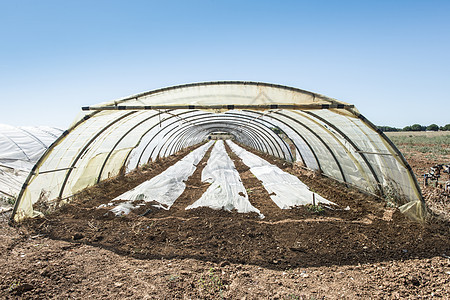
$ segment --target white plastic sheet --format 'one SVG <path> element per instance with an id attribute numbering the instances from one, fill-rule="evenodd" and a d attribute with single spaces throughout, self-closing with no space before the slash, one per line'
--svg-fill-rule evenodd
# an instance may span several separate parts
<path id="1" fill-rule="evenodd" d="M 229 140 L 227 142 L 234 153 L 242 159 L 243 163 L 249 167 L 251 172 L 260 180 L 261 180 L 264 187 L 269 193 L 271 198 L 280 209 L 287 209 L 299 205 L 313 204 L 313 193 L 316 204 L 319 203 L 336 205 L 332 202 L 327 200 L 321 196 L 309 190 L 308 186 L 303 183 L 295 176 L 285 172 L 276 166 L 249 152 Z"/>
<path id="2" fill-rule="evenodd" d="M 45 126 L 35 127 L 16 127 L 8 125 L 0 124 L 0 197 L 4 197 L 13 198 L 17 196 L 31 169 L 45 151 L 58 137 L 63 131 L 59 129 Z"/>
<path id="3" fill-rule="evenodd" d="M 170 167 L 160 174 L 145 182 L 139 185 L 133 189 L 113 199 L 113 201 L 118 200 L 129 200 L 120 204 L 110 210 L 117 215 L 128 214 L 132 208 L 137 208 L 131 203 L 137 200 L 142 200 L 146 202 L 156 201 L 162 205 L 161 207 L 170 208 L 178 197 L 182 194 L 186 187 L 184 181 L 188 179 L 194 172 L 198 164 L 212 144 L 212 142 L 208 142 L 208 143 L 196 149 L 172 166 Z"/>
<path id="4" fill-rule="evenodd" d="M 224 142 L 220 140 L 216 142 L 206 165 L 202 172 L 202 181 L 207 182 L 211 184 L 202 196 L 195 202 L 185 209 L 191 209 L 201 207 L 209 207 L 213 209 L 224 209 L 230 211 L 235 209 L 240 213 L 256 212 L 261 218 L 265 218 L 263 214 L 249 202 L 248 195 L 244 186 L 241 181 L 239 174 L 235 167 L 233 162 L 229 157 L 225 149 Z"/>
<path id="5" fill-rule="evenodd" d="M 31 164 L 28 170 L 18 169 L 13 168 L 0 165 L 0 197 L 14 197 L 18 194 L 20 189 L 25 181 L 32 167 Z"/>

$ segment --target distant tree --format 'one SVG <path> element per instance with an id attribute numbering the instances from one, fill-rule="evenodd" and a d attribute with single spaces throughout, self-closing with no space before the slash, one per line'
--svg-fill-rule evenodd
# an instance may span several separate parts
<path id="1" fill-rule="evenodd" d="M 402 131 L 412 131 L 411 126 L 407 126 L 403 128 Z"/>
<path id="2" fill-rule="evenodd" d="M 400 131 L 401 129 L 393 127 L 387 126 L 378 126 L 380 129 L 381 130 L 384 132 L 393 132 Z"/>
<path id="3" fill-rule="evenodd" d="M 441 127 L 440 128 L 441 131 L 450 131 L 450 124 L 446 124 L 445 126 Z"/>
<path id="4" fill-rule="evenodd" d="M 436 124 L 432 124 L 428 126 L 427 126 L 426 130 L 429 131 L 437 131 L 439 130 L 439 126 Z"/>
<path id="5" fill-rule="evenodd" d="M 419 124 L 413 124 L 411 127 L 411 131 L 423 131 L 427 128 L 426 127 Z"/>

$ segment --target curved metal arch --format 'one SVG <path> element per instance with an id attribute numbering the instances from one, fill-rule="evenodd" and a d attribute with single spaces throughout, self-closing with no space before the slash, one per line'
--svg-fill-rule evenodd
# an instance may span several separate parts
<path id="1" fill-rule="evenodd" d="M 266 152 L 268 152 L 266 144 L 262 143 L 260 144 L 262 146 L 256 148 L 261 149 L 261 151 L 264 151 L 263 148 L 266 147 Z M 253 130 L 253 128 L 248 128 L 249 131 L 253 133 L 255 133 L 255 135 L 260 136 L 254 132 L 258 132 L 257 130 Z M 258 140 L 257 136 L 255 139 L 256 143 L 260 143 L 260 137 Z M 202 123 L 201 125 L 202 127 L 208 124 L 210 123 L 207 123 Z M 239 130 L 243 130 L 242 126 L 237 132 L 239 132 Z M 264 141 L 264 135 L 261 135 L 263 139 Z M 220 124 L 218 123 L 211 123 L 212 124 Z M 217 126 L 215 125 L 212 127 Z M 183 134 L 185 133 L 184 131 Z M 263 146 L 264 146 L 265 147 L 261 147 Z"/>
<path id="2" fill-rule="evenodd" d="M 190 132 L 190 134 L 187 134 L 183 136 L 183 138 L 178 139 L 178 141 L 176 143 L 172 144 L 172 146 L 169 152 L 170 153 L 176 153 L 182 149 L 194 145 L 198 143 L 200 143 L 205 140 L 204 139 L 203 137 L 201 138 L 197 136 L 195 139 L 195 135 L 193 135 L 193 132 Z M 186 142 L 190 140 L 192 142 Z M 194 139 L 191 138 L 194 136 Z M 198 132 L 202 132 L 204 131 L 200 131 Z"/>
<path id="3" fill-rule="evenodd" d="M 172 146 L 169 152 L 170 153 L 176 153 L 182 149 L 186 147 L 188 147 L 198 143 L 200 143 L 205 140 L 205 136 L 206 134 L 201 137 L 198 135 L 206 130 L 202 130 L 197 132 L 191 131 L 187 131 L 185 135 L 183 132 L 183 137 L 179 138 L 177 142 L 172 144 Z M 190 142 L 187 141 L 192 141 Z"/>
<path id="4" fill-rule="evenodd" d="M 40 127 L 38 128 L 40 131 L 45 133 L 45 134 L 53 136 L 55 139 L 59 137 L 63 132 L 63 130 L 59 128 L 48 126 L 44 127 L 46 128 L 42 128 Z M 54 130 L 59 132 L 59 134 L 55 134 L 55 133 L 48 130 L 47 129 L 47 128 L 54 129 Z"/>
<path id="5" fill-rule="evenodd" d="M 229 115 L 228 116 L 232 115 L 237 117 L 238 118 L 242 118 L 247 119 L 251 121 L 254 121 L 254 118 L 250 117 L 251 116 L 235 113 L 226 112 L 225 115 Z M 267 132 L 272 136 L 276 137 L 276 135 L 270 128 L 270 127 L 265 124 L 261 122 L 255 122 L 263 126 L 269 130 L 265 131 L 266 132 Z M 290 150 L 285 141 L 280 138 L 279 138 L 283 143 L 285 145 L 286 149 L 290 156 L 293 161 L 293 157 L 292 154 L 290 152 Z M 271 123 L 266 120 L 262 120 L 265 121 L 265 122 L 270 124 Z M 281 146 L 279 150 L 283 151 Z M 221 116 L 216 116 L 219 117 L 223 117 Z M 298 149 L 297 145 L 296 148 Z M 285 154 L 284 157 L 286 157 Z"/>
<path id="6" fill-rule="evenodd" d="M 161 151 L 164 147 L 167 142 L 170 141 L 168 145 L 175 141 L 177 139 L 173 139 L 171 140 L 170 138 L 179 131 L 179 130 L 175 132 L 166 140 L 166 141 L 159 150 L 158 155 L 159 156 Z M 261 134 L 259 134 L 257 130 L 246 128 L 246 129 L 257 137 L 262 138 L 263 140 L 267 139 Z M 195 125 L 201 126 L 208 125 L 217 126 L 217 124 L 222 124 L 222 122 L 207 122 L 205 123 L 197 124 Z M 167 146 L 165 150 L 164 151 L 164 157 L 166 152 L 169 146 Z M 189 130 L 193 127 L 192 126 L 188 128 L 185 129 Z M 224 124 L 228 124 L 229 123 L 223 122 Z M 243 130 L 243 128 L 240 128 L 240 130 Z M 261 144 L 265 146 L 265 144 L 263 143 Z M 255 140 L 257 140 L 259 141 L 256 137 Z M 183 131 L 183 133 L 185 132 L 187 131 Z"/>
<path id="7" fill-rule="evenodd" d="M 264 123 L 267 123 L 273 125 L 268 121 L 263 119 L 259 119 L 253 118 L 247 115 L 230 112 L 226 112 L 225 114 L 230 115 L 236 115 L 242 118 L 244 118 L 249 120 L 249 122 L 254 122 L 259 124 L 263 126 L 268 129 L 268 132 L 272 135 L 277 136 L 277 135 L 269 126 Z M 285 141 L 281 138 L 279 138 L 283 143 L 286 148 L 286 149 L 289 154 L 292 161 L 294 162 L 294 158 L 291 152 L 290 148 Z M 300 154 L 302 161 L 304 162 L 303 156 Z M 294 144 L 294 145 L 297 149 L 298 151 L 298 147 Z"/>
<path id="8" fill-rule="evenodd" d="M 249 122 L 256 122 L 264 126 L 272 131 L 270 127 L 264 123 L 267 123 L 275 126 L 277 126 L 271 123 L 267 120 L 256 118 L 246 115 L 242 115 L 240 116 L 244 116 L 249 119 Z M 298 147 L 288 135 L 286 133 L 287 138 L 291 141 L 299 153 L 302 161 L 305 166 L 306 164 L 303 157 Z M 290 148 L 285 141 L 281 138 L 287 150 L 290 155 L 293 162 L 294 162 L 294 159 Z M 261 114 L 261 116 L 265 116 L 267 114 Z"/>
<path id="9" fill-rule="evenodd" d="M 211 128 L 203 128 L 202 130 L 194 132 L 195 131 L 190 131 L 188 130 L 180 134 L 182 135 L 177 142 L 172 145 L 171 153 L 174 153 L 185 147 L 185 141 L 190 139 L 191 137 L 196 135 L 200 133 L 201 132 L 206 132 L 205 137 L 211 132 L 213 132 L 215 128 L 226 131 L 230 131 L 227 129 L 231 129 L 229 127 L 221 126 L 218 127 L 215 123 L 213 127 L 212 125 Z M 249 134 L 243 135 L 246 136 L 253 142 L 251 143 L 255 145 L 252 136 Z M 204 137 L 201 138 L 204 139 Z M 233 131 L 234 133 L 234 128 Z"/>
<path id="10" fill-rule="evenodd" d="M 251 125 L 245 122 L 244 122 L 237 117 L 232 116 L 232 120 L 227 120 L 227 117 L 229 117 L 224 115 L 221 115 L 217 116 L 212 116 L 212 118 L 219 119 L 222 121 L 223 118 L 225 120 L 223 121 L 228 121 L 235 122 L 244 123 L 245 126 L 254 128 L 255 127 L 260 130 L 264 128 L 262 128 L 258 127 L 253 125 L 254 124 Z M 279 149 L 282 151 L 282 148 L 278 141 L 275 139 L 270 138 L 270 139 L 267 140 L 270 141 L 273 145 L 278 155 L 278 157 L 282 158 L 279 151 L 277 150 Z M 283 156 L 286 160 L 287 158 L 284 152 L 283 151 Z M 207 124 L 209 123 L 207 122 L 205 123 L 201 123 L 202 125 Z M 260 135 L 264 138 L 263 139 L 267 136 L 264 135 Z M 278 145 L 278 149 L 277 147 L 274 142 L 275 141 Z M 267 131 L 263 130 L 261 131 L 265 132 Z M 269 153 L 269 151 L 266 151 L 266 153 Z M 195 124 L 198 125 L 199 125 L 199 123 Z M 257 129 L 256 132 L 259 132 Z M 263 144 L 264 146 L 267 144 Z M 274 154 L 273 152 L 272 150 L 272 154 Z"/>
<path id="11" fill-rule="evenodd" d="M 268 87 L 278 89 L 286 90 L 302 94 L 306 94 L 313 97 L 313 103 L 317 97 L 332 104 L 342 104 L 335 99 L 322 95 L 308 91 L 293 87 L 276 84 L 267 83 L 263 82 L 243 81 L 213 81 L 211 82 L 204 82 L 184 84 L 175 86 L 167 87 L 145 92 L 121 99 L 117 100 L 112 103 L 115 106 L 124 102 L 137 99 L 141 97 L 152 95 L 169 91 L 187 88 L 194 87 L 208 86 L 221 85 L 228 85 L 257 86 Z M 85 111 L 88 107 L 84 108 Z"/>
<path id="12" fill-rule="evenodd" d="M 305 144 L 307 145 L 314 157 L 318 166 L 319 171 L 322 172 L 322 170 L 320 162 L 317 155 L 314 150 L 305 137 L 294 128 L 288 124 L 272 115 L 269 117 L 272 118 L 276 120 L 293 131 L 295 133 L 296 133 L 299 138 L 304 141 Z M 246 112 L 257 114 L 262 116 L 265 114 L 260 113 L 260 112 L 248 110 L 243 110 Z M 293 142 L 300 155 L 303 157 L 300 150 L 293 140 Z M 306 162 L 305 165 L 306 167 Z"/>
<path id="13" fill-rule="evenodd" d="M 182 149 L 196 144 L 201 143 L 204 139 L 203 137 L 201 138 L 198 136 L 191 134 L 190 135 L 186 135 L 185 134 L 184 139 L 178 139 L 178 141 L 176 143 L 172 144 L 172 146 L 169 152 L 170 153 L 176 153 Z M 179 146 L 181 146 L 182 145 L 181 149 Z M 202 132 L 204 131 L 200 131 L 198 132 Z M 193 133 L 192 130 L 191 133 Z"/>
<path id="14" fill-rule="evenodd" d="M 33 167 L 27 177 L 22 186 L 14 206 L 13 210 L 11 214 L 11 221 L 14 221 L 17 211 L 22 201 L 23 195 L 31 179 L 35 174 L 35 170 L 40 167 L 45 160 L 53 149 L 63 141 L 69 133 L 73 131 L 78 127 L 89 119 L 93 116 L 100 113 L 102 111 L 95 111 L 86 115 L 80 119 L 68 129 L 62 132 L 60 136 L 49 146 Z"/>
<path id="15" fill-rule="evenodd" d="M 246 144 L 254 149 L 256 149 L 259 151 L 263 152 L 263 148 L 259 148 L 259 143 L 258 145 L 259 140 L 255 139 L 252 138 L 251 134 L 247 133 L 244 133 L 243 130 L 237 130 L 234 128 L 231 132 L 229 126 L 224 126 L 224 127 L 215 125 L 210 128 L 205 128 L 206 135 L 210 134 L 212 132 L 216 129 L 222 130 L 231 134 L 238 140 L 241 141 L 246 141 L 245 144 Z M 189 134 L 191 135 L 187 135 L 184 139 L 179 141 L 176 149 L 180 149 L 182 147 L 180 143 L 185 143 L 185 140 L 189 139 L 189 136 L 191 136 L 195 134 L 193 132 Z M 232 127 L 237 127 L 235 125 Z"/>
<path id="16" fill-rule="evenodd" d="M 349 182 L 347 181 L 344 173 L 342 167 L 337 159 L 336 155 L 334 153 L 321 137 L 310 128 L 306 125 L 292 117 L 287 115 L 285 115 L 279 112 L 275 112 L 275 114 L 285 117 L 291 120 L 300 125 L 306 129 L 310 132 L 322 143 L 332 156 L 338 167 L 342 177 L 344 183 L 345 183 Z"/>
<path id="17" fill-rule="evenodd" d="M 291 126 L 289 124 L 278 118 L 272 114 L 270 117 L 271 118 L 282 124 L 290 129 L 307 145 L 314 157 L 316 161 L 319 171 L 322 172 L 321 162 L 320 162 L 319 158 L 315 152 L 313 147 L 312 147 L 308 141 L 298 130 Z M 246 112 L 255 113 L 253 114 L 264 115 L 261 113 L 256 111 L 245 110 Z M 298 147 L 296 148 L 300 151 L 298 152 L 301 153 L 301 152 Z"/>
<path id="18" fill-rule="evenodd" d="M 382 196 L 384 197 L 384 190 L 380 181 L 371 163 L 370 163 L 365 155 L 353 141 L 343 132 L 336 126 L 332 123 L 312 112 L 308 111 L 304 111 L 304 113 L 308 114 L 315 118 L 316 118 L 329 126 L 339 133 L 350 145 L 354 148 L 355 152 L 359 154 L 367 166 L 374 177 L 377 183 L 377 184 Z"/>
<path id="19" fill-rule="evenodd" d="M 187 134 L 178 141 L 175 148 L 177 152 L 178 151 L 182 148 L 182 146 L 180 146 L 185 144 L 185 140 L 189 139 L 192 135 L 197 134 L 193 132 L 189 134 Z M 263 149 L 260 145 L 259 142 L 261 142 L 257 139 L 253 140 L 250 135 L 249 136 L 248 134 L 244 136 L 247 136 L 251 142 L 252 148 L 258 149 L 259 151 L 263 151 Z M 240 132 L 239 130 L 234 130 L 233 128 L 233 132 L 235 136 L 239 136 L 239 134 L 236 134 Z M 230 129 L 226 127 L 225 127 L 225 129 Z M 227 131 L 229 130 L 225 130 L 223 131 Z"/>
<path id="20" fill-rule="evenodd" d="M 353 108 L 344 108 L 349 112 L 354 115 L 364 124 L 379 134 L 384 141 L 390 146 L 397 155 L 407 170 L 411 179 L 413 180 L 414 185 L 416 194 L 421 202 L 423 206 L 422 211 L 426 213 L 425 209 L 426 205 L 425 200 L 423 197 L 419 184 L 415 175 L 411 167 L 395 144 L 391 141 L 383 131 L 374 124 Z"/>
<path id="21" fill-rule="evenodd" d="M 156 137 L 157 136 L 168 127 L 171 126 L 176 123 L 180 121 L 178 120 L 167 125 L 156 133 L 153 136 L 149 141 L 141 152 L 135 168 L 138 168 L 139 165 L 143 155 L 150 144 Z M 194 116 L 205 115 L 210 115 L 210 113 L 201 113 Z M 187 111 L 177 115 L 178 116 L 182 114 L 193 112 L 193 111 Z M 176 116 L 172 116 L 162 121 L 164 122 Z M 152 129 L 158 125 L 159 124 L 155 124 L 146 134 Z M 194 111 L 194 112 L 198 112 L 196 111 Z"/>
<path id="22" fill-rule="evenodd" d="M 32 133 L 27 130 L 23 129 L 24 128 L 17 127 L 17 129 L 18 129 L 24 133 L 29 136 L 44 147 L 45 148 L 47 148 L 47 146 L 36 136 Z"/>
<path id="23" fill-rule="evenodd" d="M 178 127 L 177 131 L 181 130 L 181 129 L 197 125 L 192 122 L 198 119 L 200 119 L 207 118 L 211 116 L 211 113 L 199 113 L 199 114 L 192 116 L 190 116 L 183 119 L 189 121 L 190 124 L 184 127 Z M 175 125 L 174 127 L 169 130 L 163 134 L 161 138 L 163 139 L 171 132 L 177 128 Z M 157 133 L 158 135 L 168 128 L 169 127 L 177 123 L 177 121 L 170 123 L 167 127 Z M 149 160 L 146 162 L 149 163 L 154 152 L 158 146 L 153 148 L 149 156 Z M 166 144 L 167 140 L 159 147 L 157 158 L 158 157 L 161 150 L 164 146 Z M 147 147 L 153 139 L 155 137 L 153 137 L 146 146 Z M 194 120 L 188 120 L 190 118 L 197 118 Z M 171 134 L 169 138 L 172 136 Z"/>
<path id="24" fill-rule="evenodd" d="M 170 118 L 178 117 L 184 114 L 188 113 L 192 113 L 194 111 L 184 111 L 176 115 L 170 114 L 170 117 L 168 117 L 156 124 L 151 127 L 146 131 L 142 134 L 137 143 L 137 145 L 139 145 L 144 137 L 149 133 L 152 129 L 161 124 L 167 120 L 172 119 Z M 127 155 L 121 168 L 124 168 L 126 165 L 130 155 L 132 151 L 130 151 Z M 175 111 L 173 110 L 169 110 L 167 111 L 161 112 L 157 115 L 166 114 L 171 111 Z M 145 151 L 145 147 L 141 154 Z"/>
<path id="25" fill-rule="evenodd" d="M 185 130 L 187 131 L 183 131 L 182 136 L 178 138 L 176 142 L 172 144 L 171 148 L 169 152 L 170 153 L 176 153 L 182 149 L 196 144 L 202 142 L 200 141 L 204 141 L 204 136 L 200 137 L 199 134 L 203 132 L 204 132 L 204 130 L 200 130 L 195 132 L 193 131 Z"/>
<path id="26" fill-rule="evenodd" d="M 235 116 L 228 114 L 229 115 L 224 115 L 214 116 L 214 118 L 219 119 L 229 117 L 227 116 L 233 117 L 233 121 L 241 123 L 243 123 L 243 126 L 250 127 L 254 129 L 256 128 L 256 131 L 261 130 L 262 133 L 268 133 L 267 135 L 263 134 L 262 135 L 263 137 L 267 137 L 268 139 L 271 143 L 274 148 L 271 148 L 271 155 L 278 156 L 276 157 L 287 159 L 285 152 L 284 153 L 283 148 L 279 142 L 280 141 L 284 142 L 281 138 L 276 135 L 272 130 L 266 130 L 263 128 L 250 123 L 242 121 L 241 115 Z M 270 154 L 266 147 L 266 151 L 264 152 Z M 276 151 L 277 155 L 275 155 L 274 151 Z M 283 155 L 280 154 L 280 150 L 281 151 Z M 266 146 L 266 144 L 262 145 Z"/>
<path id="27" fill-rule="evenodd" d="M 102 165 L 97 178 L 97 183 L 101 182 L 101 177 L 104 169 L 109 159 L 113 152 L 122 140 L 136 128 L 138 127 L 149 120 L 153 119 L 155 117 L 160 116 L 162 112 L 158 112 L 153 115 L 144 119 L 133 126 L 119 138 L 110 151 L 106 157 Z"/>
<path id="28" fill-rule="evenodd" d="M 98 137 L 105 131 L 113 125 L 119 121 L 137 112 L 138 111 L 132 111 L 130 112 L 125 114 L 117 118 L 106 126 L 104 127 L 91 138 L 88 142 L 78 154 L 72 163 L 70 167 L 67 172 L 62 185 L 58 198 L 62 198 L 63 193 L 69 177 L 76 164 L 81 157 L 88 148 L 93 141 Z"/>
<path id="29" fill-rule="evenodd" d="M 228 132 L 241 140 L 243 137 L 247 137 L 247 142 L 250 141 L 249 145 L 253 145 L 251 147 L 255 149 L 254 145 L 256 145 L 251 137 L 252 136 L 246 135 L 241 133 L 240 135 L 236 135 L 229 131 L 230 127 L 228 126 L 217 126 L 215 125 L 210 128 L 202 130 L 201 132 L 205 132 L 203 139 L 209 134 L 215 130 L 217 129 L 222 130 Z M 176 145 L 173 145 L 176 153 L 177 150 L 178 151 L 184 147 L 185 147 L 184 143 L 191 137 L 197 133 L 194 132 L 188 132 L 186 136 L 181 140 L 178 141 Z"/>
<path id="30" fill-rule="evenodd" d="M 196 134 L 197 133 L 191 132 L 189 133 L 188 133 L 177 142 L 174 146 L 175 146 L 173 151 L 175 153 L 179 151 L 183 148 L 185 148 L 187 144 L 186 141 L 189 140 L 192 136 Z M 248 138 L 253 148 L 257 147 L 256 146 L 256 145 L 249 135 Z M 228 128 L 229 127 L 225 128 L 220 127 L 220 129 L 224 131 L 229 132 Z M 208 133 L 206 135 L 214 131 L 211 130 L 207 130 Z M 234 137 L 238 136 L 235 134 L 233 134 Z M 230 134 L 232 134 L 231 131 Z"/>
<path id="31" fill-rule="evenodd" d="M 24 154 L 28 161 L 31 161 L 30 157 L 26 154 L 25 150 L 21 147 L 12 139 L 8 136 L 2 133 L 0 133 L 3 136 L 16 146 L 20 151 Z"/>
<path id="32" fill-rule="evenodd" d="M 209 117 L 204 117 L 198 118 L 194 121 L 197 121 L 201 119 L 207 119 L 213 117 L 218 118 L 224 116 L 213 116 L 209 115 Z M 164 147 L 167 142 L 167 140 L 160 148 L 158 151 L 158 157 L 161 151 Z M 194 124 L 185 128 L 189 128 L 193 126 L 199 126 L 201 125 L 197 123 L 196 124 L 192 123 Z M 165 137 L 168 133 L 174 129 L 173 127 L 170 131 L 165 133 L 163 137 Z M 151 154 L 150 155 L 151 158 L 153 156 L 153 152 L 157 148 L 153 149 Z M 262 145 L 266 147 L 266 152 L 268 152 L 266 144 L 263 143 Z M 265 139 L 266 138 L 262 135 L 261 135 L 264 141 Z M 175 132 L 177 132 L 182 129 L 180 128 L 178 128 L 180 129 Z M 172 134 L 169 138 L 170 138 L 174 135 Z M 190 122 L 195 122 L 191 120 L 190 120 Z M 273 141 L 271 141 L 272 143 L 273 145 Z M 200 124 L 202 125 L 205 123 Z M 259 131 L 254 131 L 257 132 Z M 256 135 L 258 135 L 257 133 Z M 259 140 L 258 141 L 259 143 Z M 280 148 L 281 150 L 281 147 Z"/>

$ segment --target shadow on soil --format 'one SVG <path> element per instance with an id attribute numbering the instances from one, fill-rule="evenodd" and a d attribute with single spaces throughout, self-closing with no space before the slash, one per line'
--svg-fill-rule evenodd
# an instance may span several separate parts
<path id="1" fill-rule="evenodd" d="M 76 245 L 85 244 L 106 249 L 121 255 L 129 256 L 140 259 L 176 259 L 190 258 L 224 264 L 233 263 L 257 265 L 266 268 L 281 270 L 297 267 L 313 267 L 339 265 L 351 265 L 417 258 L 430 258 L 435 256 L 450 255 L 450 234 L 448 222 L 441 222 L 430 225 L 422 225 L 408 221 L 397 211 L 392 211 L 390 220 L 385 220 L 370 214 L 366 217 L 355 220 L 350 214 L 346 217 L 344 212 L 337 216 L 329 216 L 329 212 L 319 215 L 312 214 L 304 208 L 296 208 L 288 211 L 285 218 L 277 220 L 259 219 L 256 214 L 241 214 L 202 208 L 186 212 L 184 216 L 163 215 L 167 212 L 156 210 L 145 216 L 131 214 L 127 216 L 117 217 L 103 209 L 81 209 L 75 206 L 67 205 L 59 211 L 40 219 L 30 220 L 22 225 L 32 234 L 43 234 L 52 239 L 68 241 Z"/>

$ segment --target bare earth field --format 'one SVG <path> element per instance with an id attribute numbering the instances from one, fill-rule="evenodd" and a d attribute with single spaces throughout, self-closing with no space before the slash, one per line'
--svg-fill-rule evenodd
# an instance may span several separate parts
<path id="1" fill-rule="evenodd" d="M 108 211 L 97 207 L 166 169 L 192 149 L 187 149 L 176 156 L 167 158 L 126 176 L 107 181 L 80 194 L 72 203 L 54 211 L 44 206 L 39 208 L 46 213 L 44 218 L 31 220 L 19 225 L 9 226 L 7 214 L 0 215 L 0 299 L 82 298 L 103 299 L 356 299 L 389 299 L 450 298 L 450 202 L 435 188 L 425 188 L 424 194 L 433 215 L 427 224 L 419 224 L 408 220 L 395 209 L 387 207 L 383 201 L 318 175 L 263 155 L 263 157 L 287 171 L 297 176 L 317 193 L 338 204 L 340 208 L 317 210 L 305 207 L 281 210 L 272 202 L 262 185 L 241 161 L 227 149 L 239 172 L 249 195 L 249 201 L 267 217 L 261 220 L 257 214 L 241 214 L 204 208 L 186 211 L 185 207 L 199 198 L 208 186 L 200 180 L 209 152 L 186 183 L 188 188 L 168 211 L 148 205 L 132 212 L 128 216 L 117 217 Z M 428 158 L 416 148 L 395 141 L 419 177 L 436 163 L 449 163 L 449 155 L 437 150 Z M 450 147 L 448 145 L 435 145 L 434 141 L 427 144 L 430 149 Z"/>

